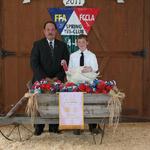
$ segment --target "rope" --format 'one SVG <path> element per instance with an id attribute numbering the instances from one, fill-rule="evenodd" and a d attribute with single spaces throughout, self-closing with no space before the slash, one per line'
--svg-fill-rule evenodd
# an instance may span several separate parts
<path id="1" fill-rule="evenodd" d="M 110 96 L 111 96 L 109 101 L 108 102 L 107 108 L 108 108 L 110 114 L 109 115 L 109 125 L 114 127 L 114 133 L 118 125 L 121 111 L 122 111 L 122 107 L 121 106 L 122 102 L 125 97 L 125 94 L 124 93 L 119 91 L 117 87 L 115 87 L 109 92 Z"/>
<path id="2" fill-rule="evenodd" d="M 31 120 L 33 124 L 35 121 L 36 116 L 37 118 L 38 110 L 38 105 L 36 97 L 37 93 L 31 94 L 33 93 L 27 93 L 26 92 L 25 97 L 28 98 L 28 101 L 25 111 L 29 117 L 30 116 L 31 116 Z"/>

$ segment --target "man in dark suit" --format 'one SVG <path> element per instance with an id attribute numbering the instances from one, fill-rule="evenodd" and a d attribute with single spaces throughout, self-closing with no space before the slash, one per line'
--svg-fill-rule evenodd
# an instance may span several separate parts
<path id="1" fill-rule="evenodd" d="M 60 80 L 63 82 L 65 78 L 65 73 L 61 64 L 62 64 L 64 60 L 68 63 L 69 59 L 69 53 L 67 49 L 67 45 L 63 42 L 57 39 L 56 40 L 57 28 L 55 23 L 51 21 L 47 21 L 44 25 L 44 32 L 45 38 L 42 39 L 38 41 L 34 42 L 33 47 L 31 53 L 31 57 L 30 59 L 31 63 L 31 67 L 33 71 L 33 76 L 32 83 L 34 83 L 36 81 L 40 81 L 41 79 L 52 80 Z M 45 125 L 43 124 L 36 124 L 35 127 L 35 135 L 40 135 L 43 131 Z M 58 124 L 52 124 L 54 125 L 49 125 L 49 131 L 52 132 L 58 133 Z"/>

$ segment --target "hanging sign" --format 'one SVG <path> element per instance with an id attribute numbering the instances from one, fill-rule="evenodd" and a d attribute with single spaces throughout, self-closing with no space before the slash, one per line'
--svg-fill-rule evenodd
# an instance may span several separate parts
<path id="1" fill-rule="evenodd" d="M 23 0 L 23 4 L 28 3 L 32 2 L 30 1 L 32 0 Z"/>
<path id="2" fill-rule="evenodd" d="M 85 2 L 85 0 L 63 0 L 64 5 L 67 6 L 83 6 Z"/>
<path id="3" fill-rule="evenodd" d="M 80 8 L 76 7 L 78 8 L 49 8 L 48 11 L 51 16 L 52 20 L 56 23 L 57 27 L 57 28 L 63 39 L 67 44 L 70 52 L 71 53 L 77 50 L 76 41 L 77 36 L 81 34 L 83 34 L 87 35 L 91 29 L 91 28 L 95 21 L 97 16 L 99 13 L 99 9 L 97 8 Z"/>

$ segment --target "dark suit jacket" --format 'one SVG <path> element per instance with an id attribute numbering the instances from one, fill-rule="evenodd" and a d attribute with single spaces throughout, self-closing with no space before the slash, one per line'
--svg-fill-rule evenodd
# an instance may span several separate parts
<path id="1" fill-rule="evenodd" d="M 51 51 L 50 47 L 46 38 L 44 38 L 40 40 L 35 42 L 34 43 L 31 53 L 31 57 L 30 59 L 31 65 L 33 72 L 33 78 L 32 83 L 36 82 L 34 81 L 39 81 L 47 77 L 51 78 L 56 77 L 60 80 L 63 81 L 65 77 L 65 73 L 62 66 L 60 64 L 62 59 L 65 59 L 67 62 L 68 64 L 69 58 L 69 53 L 67 49 L 67 45 L 63 42 L 56 39 L 55 38 L 54 47 L 54 56 L 52 59 Z"/>

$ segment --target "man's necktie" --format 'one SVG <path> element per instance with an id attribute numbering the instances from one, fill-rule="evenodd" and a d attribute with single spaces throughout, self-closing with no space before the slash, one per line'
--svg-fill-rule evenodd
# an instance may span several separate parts
<path id="1" fill-rule="evenodd" d="M 52 58 L 54 55 L 54 50 L 51 40 L 49 44 L 51 50 Z"/>
<path id="2" fill-rule="evenodd" d="M 82 51 L 81 53 L 80 62 L 80 66 L 84 66 L 84 55 Z"/>

